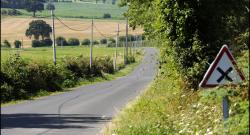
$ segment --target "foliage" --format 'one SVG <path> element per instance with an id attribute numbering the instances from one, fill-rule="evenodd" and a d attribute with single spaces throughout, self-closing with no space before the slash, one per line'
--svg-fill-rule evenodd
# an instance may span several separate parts
<path id="1" fill-rule="evenodd" d="M 19 56 L 15 55 L 10 57 L 9 59 L 2 63 L 1 70 L 0 75 L 1 73 L 1 103 L 13 100 L 23 99 L 27 99 L 33 95 L 35 95 L 42 91 L 52 92 L 61 90 L 65 87 L 70 87 L 74 86 L 78 83 L 80 79 L 90 79 L 94 77 L 103 77 L 103 72 L 108 74 L 114 73 L 112 57 L 95 58 L 92 65 L 92 67 L 90 70 L 89 58 L 81 56 L 77 57 L 68 57 L 64 58 L 63 62 L 55 66 L 54 64 L 45 62 L 30 61 L 30 62 L 26 61 Z"/>
<path id="2" fill-rule="evenodd" d="M 23 14 L 19 11 L 15 9 L 8 9 L 4 10 L 6 9 L 1 9 L 1 15 L 5 15 L 16 16 L 21 15 Z"/>
<path id="3" fill-rule="evenodd" d="M 88 39 L 84 39 L 81 43 L 81 45 L 90 45 L 91 41 Z"/>
<path id="4" fill-rule="evenodd" d="M 93 45 L 96 45 L 100 43 L 96 40 L 94 40 L 93 43 Z"/>
<path id="5" fill-rule="evenodd" d="M 187 86 L 196 89 L 198 88 L 198 84 L 209 65 L 212 62 L 220 48 L 224 44 L 229 44 L 230 48 L 239 48 L 240 45 L 233 45 L 234 39 L 239 36 L 240 33 L 244 33 L 249 31 L 248 27 L 249 25 L 249 3 L 244 0 L 237 1 L 231 0 L 208 0 L 201 0 L 197 1 L 189 0 L 181 0 L 177 1 L 165 0 L 161 1 L 157 0 L 145 0 L 143 3 L 138 0 L 130 1 L 128 15 L 130 26 L 134 28 L 140 26 L 144 28 L 146 34 L 149 38 L 153 38 L 159 41 L 162 46 L 169 46 L 164 52 L 169 53 L 175 57 L 173 57 L 178 73 L 182 75 L 183 82 L 186 82 Z M 125 0 L 121 0 L 124 6 Z"/>
<path id="6" fill-rule="evenodd" d="M 44 2 L 46 1 L 42 0 L 25 0 L 26 4 L 25 9 L 29 12 L 33 12 L 33 17 L 36 17 L 36 12 L 38 11 L 42 12 L 40 11 L 44 10 Z"/>
<path id="7" fill-rule="evenodd" d="M 111 18 L 111 14 L 107 13 L 104 13 L 103 16 L 104 19 Z"/>
<path id="8" fill-rule="evenodd" d="M 3 44 L 1 44 L 1 47 L 11 48 L 11 45 L 8 40 L 4 40 Z"/>
<path id="9" fill-rule="evenodd" d="M 69 38 L 67 42 L 69 46 L 79 46 L 80 44 L 80 43 L 79 39 L 75 38 Z"/>
<path id="10" fill-rule="evenodd" d="M 107 44 L 107 39 L 105 38 L 100 40 L 100 44 Z"/>
<path id="11" fill-rule="evenodd" d="M 191 134 L 223 134 L 225 133 L 229 135 L 242 134 L 249 134 L 249 111 L 249 97 L 248 92 L 249 84 L 247 81 L 239 86 L 229 86 L 197 91 L 187 91 L 183 82 L 176 68 L 172 55 L 167 55 L 164 48 L 162 51 L 161 49 L 160 68 L 156 78 L 152 84 L 136 101 L 129 104 L 113 121 L 110 127 L 107 128 L 105 134 L 110 135 L 110 134 L 127 135 L 133 134 L 136 135 L 145 135 L 149 134 L 158 135 L 167 135 L 178 134 L 182 135 Z M 221 103 L 224 95 L 229 95 L 230 105 L 230 115 L 228 121 L 223 122 L 222 110 Z"/>
<path id="12" fill-rule="evenodd" d="M 26 31 L 25 35 L 30 38 L 31 38 L 33 35 L 35 40 L 39 40 L 40 36 L 41 37 L 43 41 L 45 37 L 46 38 L 50 38 L 50 34 L 52 31 L 52 30 L 51 26 L 44 21 L 42 20 L 33 20 L 35 21 L 31 21 L 29 24 L 29 28 Z"/>
<path id="13" fill-rule="evenodd" d="M 56 44 L 59 46 L 66 46 L 68 44 L 65 38 L 61 36 L 60 36 L 56 38 Z"/>
<path id="14" fill-rule="evenodd" d="M 32 40 L 32 47 L 41 47 L 52 46 L 53 41 L 50 39 L 45 39 L 40 41 L 38 40 Z"/>
<path id="15" fill-rule="evenodd" d="M 46 5 L 46 9 L 49 10 L 55 10 L 55 5 L 51 3 L 49 3 Z"/>
<path id="16" fill-rule="evenodd" d="M 22 43 L 20 42 L 22 41 L 16 40 L 14 42 L 15 48 L 21 48 Z"/>
<path id="17" fill-rule="evenodd" d="M 70 18 L 87 18 L 92 19 L 94 16 L 94 19 L 102 19 L 105 12 L 106 13 L 110 13 L 113 20 L 114 19 L 124 19 L 123 13 L 128 9 L 124 7 L 118 7 L 117 5 L 107 4 L 94 4 L 86 3 L 80 2 L 82 3 L 74 2 L 70 2 L 72 1 L 68 2 L 58 2 L 52 3 L 55 5 L 56 9 L 56 13 L 57 17 Z M 48 10 L 43 10 L 40 12 L 36 12 L 36 17 L 43 17 L 48 16 Z M 21 12 L 23 16 L 32 16 L 33 14 L 32 12 L 28 12 L 22 8 L 18 8 L 17 10 Z M 18 1 L 16 0 L 12 0 L 16 2 Z M 11 7 L 7 7 L 5 8 L 9 8 Z M 22 0 L 17 0 L 20 1 Z"/>

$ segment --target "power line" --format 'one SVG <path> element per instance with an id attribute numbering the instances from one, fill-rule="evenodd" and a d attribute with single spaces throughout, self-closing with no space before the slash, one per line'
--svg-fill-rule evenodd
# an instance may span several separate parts
<path id="1" fill-rule="evenodd" d="M 55 17 L 56 19 L 66 27 L 71 30 L 76 31 L 85 31 L 91 28 L 91 26 L 88 27 L 84 29 L 76 29 L 72 28 L 67 25 L 60 19 L 56 16 Z"/>
<path id="2" fill-rule="evenodd" d="M 99 30 L 96 26 L 95 24 L 94 27 L 99 34 L 103 37 L 108 38 L 112 38 L 116 35 L 111 36 L 107 36 Z"/>

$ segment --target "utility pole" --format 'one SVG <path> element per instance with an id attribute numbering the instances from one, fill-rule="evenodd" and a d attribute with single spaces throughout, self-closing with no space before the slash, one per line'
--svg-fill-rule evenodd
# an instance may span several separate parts
<path id="1" fill-rule="evenodd" d="M 56 52 L 55 39 L 55 33 L 54 20 L 54 9 L 51 9 L 52 25 L 52 31 L 53 41 L 52 39 L 53 43 L 53 60 L 55 66 L 56 64 Z"/>
<path id="2" fill-rule="evenodd" d="M 128 50 L 128 15 L 127 13 L 126 20 L 126 45 L 125 43 L 126 48 L 125 59 L 124 63 L 125 61 L 125 66 L 127 64 Z M 126 0 L 126 4 L 128 7 L 128 3 L 127 0 Z"/>
<path id="3" fill-rule="evenodd" d="M 119 31 L 120 33 L 119 28 L 119 24 L 118 22 L 117 30 L 116 43 L 115 57 L 114 68 L 116 70 L 117 57 L 118 53 L 118 49 L 117 49 L 119 42 Z"/>
<path id="4" fill-rule="evenodd" d="M 19 48 L 23 48 L 23 38 L 22 36 L 22 40 L 21 47 Z"/>
<path id="5" fill-rule="evenodd" d="M 92 60 L 94 59 L 92 59 L 93 45 L 93 30 L 94 22 L 93 24 L 93 19 L 92 17 L 91 31 L 91 38 L 90 51 L 90 70 L 92 67 Z"/>

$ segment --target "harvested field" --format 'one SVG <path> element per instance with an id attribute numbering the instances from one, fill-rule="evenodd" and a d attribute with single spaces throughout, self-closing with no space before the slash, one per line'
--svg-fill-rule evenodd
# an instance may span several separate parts
<path id="1" fill-rule="evenodd" d="M 25 48 L 30 47 L 31 47 L 31 40 L 33 40 L 25 36 L 25 32 L 29 25 L 29 24 L 32 20 L 36 20 L 38 18 L 15 18 L 9 17 L 1 20 L 1 42 L 6 39 L 12 44 L 16 40 L 24 41 L 23 42 Z M 91 20 L 85 19 L 61 19 L 64 23 L 72 28 L 77 29 L 83 30 L 87 28 L 89 28 L 85 31 L 75 31 L 71 30 L 66 27 L 60 22 L 57 20 L 55 20 L 55 29 L 56 37 L 61 36 L 62 36 L 68 39 L 72 37 L 79 38 L 79 40 L 82 40 L 86 38 L 90 38 L 91 36 Z M 94 20 L 94 23 L 97 29 L 94 28 L 94 39 L 97 40 L 107 37 L 115 37 L 116 35 L 117 24 L 119 23 L 121 32 L 120 35 L 125 35 L 125 21 L 105 20 Z M 130 29 L 128 34 L 140 34 L 144 31 L 141 29 L 134 30 Z M 51 24 L 51 19 L 47 18 L 49 19 L 44 19 L 47 23 Z M 101 32 L 102 34 L 99 33 Z"/>

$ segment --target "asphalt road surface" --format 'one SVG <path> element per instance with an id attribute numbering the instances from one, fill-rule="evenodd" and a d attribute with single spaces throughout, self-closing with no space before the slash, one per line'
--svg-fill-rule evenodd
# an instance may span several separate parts
<path id="1" fill-rule="evenodd" d="M 142 62 L 133 72 L 126 76 L 113 81 L 79 87 L 72 91 L 61 94 L 45 97 L 41 99 L 28 101 L 15 105 L 5 107 L 1 107 L 1 134 L 4 135 L 94 135 L 99 134 L 101 130 L 119 111 L 123 107 L 130 101 L 132 100 L 146 88 L 153 79 L 157 71 L 157 63 L 156 59 L 157 55 L 157 50 L 152 48 L 146 48 L 144 58 Z"/>

